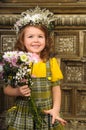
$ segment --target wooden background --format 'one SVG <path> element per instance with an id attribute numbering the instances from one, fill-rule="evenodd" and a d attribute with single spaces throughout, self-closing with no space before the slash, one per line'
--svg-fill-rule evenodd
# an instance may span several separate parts
<path id="1" fill-rule="evenodd" d="M 0 52 L 6 51 L 8 50 L 12 50 L 16 41 L 16 37 L 15 33 L 12 29 L 13 25 L 21 12 L 26 10 L 30 8 L 31 7 L 39 6 L 42 8 L 47 8 L 53 12 L 54 12 L 58 19 L 55 24 L 55 29 L 53 33 L 54 42 L 55 48 L 55 50 L 58 54 L 57 58 L 60 58 L 61 63 L 61 67 L 64 77 L 64 79 L 61 84 L 62 92 L 62 103 L 61 110 L 62 114 L 64 117 L 68 122 L 67 127 L 66 125 L 66 130 L 85 130 L 86 128 L 86 0 L 42 0 L 44 1 L 38 0 L 1 0 L 0 3 Z M 3 88 L 3 83 L 4 82 L 0 81 L 0 116 L 0 130 L 5 130 L 4 122 L 4 118 L 5 112 L 13 103 L 13 98 L 5 95 L 3 93 L 2 86 Z"/>

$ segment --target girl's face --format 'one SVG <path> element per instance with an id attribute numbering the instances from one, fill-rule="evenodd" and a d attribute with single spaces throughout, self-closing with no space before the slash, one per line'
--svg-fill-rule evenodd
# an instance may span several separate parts
<path id="1" fill-rule="evenodd" d="M 26 47 L 27 51 L 34 53 L 40 54 L 40 53 L 45 47 L 45 35 L 43 31 L 35 27 L 27 27 L 24 32 L 24 46 Z"/>

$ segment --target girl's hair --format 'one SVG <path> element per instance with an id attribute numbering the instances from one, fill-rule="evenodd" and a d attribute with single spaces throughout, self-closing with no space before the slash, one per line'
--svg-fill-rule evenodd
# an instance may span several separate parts
<path id="1" fill-rule="evenodd" d="M 27 52 L 27 50 L 25 46 L 24 45 L 24 32 L 27 27 L 32 27 L 30 26 L 35 27 L 39 29 L 44 32 L 45 36 L 45 41 L 46 39 L 45 43 L 46 41 L 45 48 L 41 51 L 40 56 L 44 61 L 50 59 L 48 58 L 53 57 L 54 53 L 54 50 L 53 39 L 52 39 L 50 34 L 51 34 L 48 30 L 46 26 L 40 25 L 27 25 L 23 27 L 20 31 L 18 35 L 18 38 L 16 43 L 14 47 L 15 50 Z"/>

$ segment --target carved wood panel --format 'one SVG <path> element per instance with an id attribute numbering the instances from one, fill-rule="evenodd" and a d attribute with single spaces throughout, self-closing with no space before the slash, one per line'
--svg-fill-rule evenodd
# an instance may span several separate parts
<path id="1" fill-rule="evenodd" d="M 3 31 L 5 30 L 0 30 L 0 52 L 8 51 L 13 50 L 15 42 L 16 42 L 16 37 L 15 32 L 14 32 L 10 30 L 7 30 Z"/>
<path id="2" fill-rule="evenodd" d="M 80 56 L 80 52 L 79 54 L 80 50 L 79 35 L 79 31 L 75 31 L 71 30 L 69 31 L 67 30 L 61 31 L 62 30 L 56 32 L 55 30 L 54 35 L 55 48 L 55 52 L 57 52 L 58 56 L 62 57 L 63 59 L 63 57 L 68 58 L 78 58 Z"/>
<path id="3" fill-rule="evenodd" d="M 64 78 L 61 85 L 62 87 L 62 112 L 64 116 L 68 119 L 68 124 L 66 127 L 67 130 L 77 130 L 75 129 L 81 130 L 81 129 L 85 130 L 86 120 L 86 54 L 85 56 L 86 52 L 86 31 L 84 30 L 70 29 L 68 30 L 64 28 L 65 29 L 58 29 L 54 31 L 54 38 L 55 52 L 57 52 L 57 57 L 60 57 L 61 59 L 61 67 L 64 77 Z"/>

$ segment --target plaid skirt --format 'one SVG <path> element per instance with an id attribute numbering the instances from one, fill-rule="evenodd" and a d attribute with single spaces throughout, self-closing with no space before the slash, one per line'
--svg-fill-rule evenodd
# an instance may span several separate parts
<path id="1" fill-rule="evenodd" d="M 7 115 L 7 121 L 6 121 L 8 125 L 8 130 L 64 130 L 64 127 L 60 124 L 57 122 L 56 121 L 54 125 L 51 124 L 51 120 L 53 118 L 49 115 L 44 115 L 44 119 L 46 123 L 43 122 L 41 129 L 36 128 L 35 125 L 35 121 L 34 123 L 32 115 L 33 114 L 29 113 L 28 104 L 28 102 L 24 100 L 19 101 L 19 99 L 16 104 L 17 105 L 8 110 Z"/>
<path id="2" fill-rule="evenodd" d="M 7 115 L 6 122 L 8 126 L 8 130 L 64 130 L 64 127 L 60 124 L 59 123 L 57 120 L 53 126 L 51 122 L 52 118 L 50 115 L 42 115 L 45 117 L 43 117 L 46 123 L 43 122 L 42 125 L 41 129 L 36 128 L 35 126 L 36 126 L 34 121 L 33 119 L 33 115 L 30 113 L 29 108 L 30 106 L 29 105 L 28 98 L 17 97 L 16 101 L 15 106 L 10 109 L 7 111 Z M 50 76 L 50 72 L 48 71 L 46 78 L 33 78 L 32 81 L 33 79 L 32 93 L 32 97 L 33 97 L 35 102 L 38 108 L 39 107 L 43 110 L 47 110 L 52 108 L 52 99 L 51 86 L 51 82 L 52 81 L 48 80 L 48 76 Z"/>

